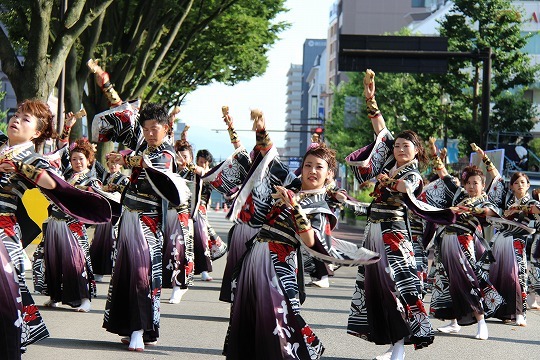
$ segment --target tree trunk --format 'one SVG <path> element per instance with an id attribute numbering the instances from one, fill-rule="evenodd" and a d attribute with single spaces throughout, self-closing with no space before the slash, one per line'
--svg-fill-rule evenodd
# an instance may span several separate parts
<path id="1" fill-rule="evenodd" d="M 82 99 L 82 95 L 79 91 L 79 88 L 77 80 L 77 54 L 75 49 L 73 46 L 66 59 L 65 74 L 66 78 L 65 85 L 65 106 L 66 112 L 76 112 L 81 109 Z M 77 121 L 71 130 L 70 137 L 70 142 L 71 142 L 82 137 L 82 120 L 77 120 Z"/>

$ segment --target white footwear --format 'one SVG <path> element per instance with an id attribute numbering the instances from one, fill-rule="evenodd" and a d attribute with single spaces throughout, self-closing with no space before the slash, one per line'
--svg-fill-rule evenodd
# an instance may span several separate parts
<path id="1" fill-rule="evenodd" d="M 50 299 L 44 303 L 43 306 L 47 307 L 51 307 L 55 308 L 61 305 L 61 303 L 59 302 L 55 302 L 51 299 Z"/>
<path id="2" fill-rule="evenodd" d="M 81 305 L 75 309 L 78 312 L 84 312 L 86 313 L 90 311 L 91 307 L 91 303 L 89 299 L 87 298 L 83 298 L 81 302 Z"/>
<path id="3" fill-rule="evenodd" d="M 448 334 L 453 333 L 457 333 L 460 331 L 461 327 L 457 322 L 456 320 L 452 320 L 448 325 L 441 327 L 437 328 L 438 331 L 442 333 L 446 333 Z"/>
<path id="4" fill-rule="evenodd" d="M 103 282 L 103 280 L 104 276 L 102 275 L 98 275 L 94 274 L 94 280 L 97 282 Z"/>
<path id="5" fill-rule="evenodd" d="M 525 315 L 519 314 L 517 315 L 516 316 L 516 320 L 515 324 L 516 326 L 520 326 L 524 327 L 527 326 L 526 320 L 524 316 Z"/>
<path id="6" fill-rule="evenodd" d="M 207 271 L 203 271 L 202 273 L 201 271 L 201 279 L 204 281 L 212 281 L 213 279 L 209 274 Z"/>
<path id="7" fill-rule="evenodd" d="M 179 304 L 183 296 L 188 290 L 188 288 L 182 289 L 178 286 L 174 286 L 172 292 L 169 302 L 171 304 Z"/>
<path id="8" fill-rule="evenodd" d="M 384 353 L 375 357 L 374 360 L 390 360 L 392 355 L 393 347 L 395 346 L 391 345 L 388 350 Z"/>
<path id="9" fill-rule="evenodd" d="M 329 281 L 328 276 L 324 275 L 320 280 L 312 280 L 310 284 L 321 288 L 329 288 Z"/>
<path id="10" fill-rule="evenodd" d="M 402 339 L 394 344 L 390 360 L 404 360 L 405 355 L 404 340 Z"/>
<path id="11" fill-rule="evenodd" d="M 530 293 L 529 295 L 528 293 L 527 299 L 528 309 L 533 309 L 535 310 L 540 309 L 540 305 L 537 302 L 535 293 Z"/>
<path id="12" fill-rule="evenodd" d="M 140 352 L 144 351 L 144 347 L 145 347 L 143 340 L 143 330 L 136 330 L 138 331 L 133 331 L 130 338 L 130 342 L 128 348 L 129 351 L 135 351 Z"/>
<path id="13" fill-rule="evenodd" d="M 481 340 L 487 340 L 488 338 L 488 329 L 484 319 L 478 321 L 478 329 L 475 338 Z"/>

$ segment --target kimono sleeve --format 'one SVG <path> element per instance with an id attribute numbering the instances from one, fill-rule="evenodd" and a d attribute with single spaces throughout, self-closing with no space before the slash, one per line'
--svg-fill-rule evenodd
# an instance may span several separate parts
<path id="1" fill-rule="evenodd" d="M 235 152 L 224 161 L 219 164 L 208 171 L 202 178 L 203 182 L 208 182 L 215 190 L 227 196 L 232 194 L 235 188 L 238 189 L 238 187 L 242 185 L 248 173 L 251 166 L 251 160 L 246 149 L 242 146 L 235 150 Z"/>
<path id="2" fill-rule="evenodd" d="M 97 142 L 102 142 L 113 141 L 121 143 L 132 149 L 136 149 L 143 139 L 141 128 L 138 122 L 139 113 L 137 103 L 133 103 L 125 102 L 119 106 L 95 115 L 92 124 L 92 141 Z"/>
<path id="3" fill-rule="evenodd" d="M 432 206 L 439 208 L 444 208 L 452 206 L 452 202 L 455 194 L 458 189 L 457 179 L 449 175 L 441 179 L 441 178 L 431 182 L 427 185 L 424 188 L 418 199 Z"/>
<path id="4" fill-rule="evenodd" d="M 367 146 L 357 150 L 346 157 L 346 162 L 351 168 L 357 180 L 363 183 L 364 182 L 373 178 L 382 172 L 386 164 L 393 160 L 393 145 L 394 141 L 390 132 L 385 127 L 377 136 L 375 142 Z"/>
<path id="5" fill-rule="evenodd" d="M 505 205 L 505 201 L 507 194 L 508 190 L 504 183 L 504 179 L 499 175 L 494 178 L 490 184 L 487 189 L 488 200 L 493 204 L 499 208 L 504 210 Z"/>

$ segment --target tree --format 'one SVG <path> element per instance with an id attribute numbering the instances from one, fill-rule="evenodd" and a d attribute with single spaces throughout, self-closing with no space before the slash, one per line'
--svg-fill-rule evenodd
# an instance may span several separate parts
<path id="1" fill-rule="evenodd" d="M 135 2 L 124 0 L 116 0 L 104 16 L 99 35 L 93 33 L 92 27 L 81 39 L 81 47 L 86 51 L 93 46 L 95 57 L 101 60 L 102 67 L 111 74 L 111 80 L 123 100 L 141 99 L 145 101 L 154 101 L 178 105 L 186 94 L 201 85 L 216 81 L 232 84 L 260 75 L 267 69 L 267 50 L 278 38 L 278 34 L 289 25 L 281 22 L 274 23 L 274 18 L 286 9 L 282 6 L 285 0 L 270 0 L 262 2 L 257 0 L 202 0 L 164 1 L 140 0 Z M 90 78 L 87 87 L 90 91 L 81 95 L 90 117 L 107 107 L 103 95 Z M 100 157 L 110 150 L 111 144 L 107 147 L 100 146 Z M 84 67 L 84 60 L 78 65 Z"/>
<path id="2" fill-rule="evenodd" d="M 2 69 L 12 84 L 18 101 L 29 98 L 35 98 L 47 101 L 58 79 L 71 47 L 86 28 L 104 12 L 113 0 L 90 1 L 82 0 L 72 0 L 63 21 L 59 21 L 59 4 L 52 0 L 0 0 L 0 5 L 3 10 L 0 14 L 0 20 L 5 26 L 0 28 L 0 59 L 2 63 Z"/>
<path id="3" fill-rule="evenodd" d="M 528 38 L 520 33 L 520 15 L 507 0 L 485 0 L 481 1 L 455 1 L 454 9 L 441 24 L 441 35 L 449 37 L 449 51 L 473 52 L 488 46 L 492 47 L 495 57 L 493 63 L 492 102 L 493 106 L 490 121 L 492 131 L 511 131 L 528 132 L 532 127 L 536 112 L 530 101 L 523 97 L 523 93 L 535 78 L 539 68 L 531 65 L 528 56 L 522 50 Z M 446 132 L 448 137 L 460 139 L 460 154 L 470 153 L 470 142 L 482 143 L 481 128 L 477 112 L 481 95 L 477 85 L 480 79 L 480 64 L 467 60 L 450 60 L 448 75 L 408 74 L 377 74 L 376 78 L 378 102 L 390 130 L 412 129 L 425 139 L 431 136 L 443 137 Z M 336 95 L 326 135 L 333 148 L 340 149 L 339 157 L 343 159 L 349 152 L 372 141 L 372 137 L 359 136 L 358 132 L 365 133 L 367 127 L 371 131 L 364 106 L 359 114 L 359 121 L 354 129 L 341 130 L 343 106 L 342 99 L 346 96 L 362 96 L 364 73 L 349 74 L 351 83 L 340 87 Z M 443 107 L 440 100 L 442 93 L 449 93 L 452 103 L 450 107 Z M 397 34 L 405 36 L 410 35 L 409 30 L 404 29 Z"/>
<path id="4" fill-rule="evenodd" d="M 509 0 L 459 0 L 454 2 L 454 6 L 451 12 L 441 23 L 440 34 L 449 38 L 449 50 L 471 52 L 491 47 L 493 52 L 491 99 L 494 110 L 490 117 L 490 131 L 530 131 L 536 112 L 531 102 L 523 99 L 523 93 L 533 82 L 540 68 L 530 64 L 530 58 L 523 50 L 530 35 L 524 36 L 521 32 L 522 15 Z M 477 86 L 480 79 L 480 64 L 465 60 L 455 60 L 450 62 L 448 75 L 441 78 L 441 83 L 452 98 L 472 103 L 472 109 L 466 113 L 467 132 L 456 129 L 469 142 L 485 142 L 486 134 L 478 119 L 478 105 L 481 94 Z M 519 110 L 511 114 L 508 109 Z"/>
<path id="5" fill-rule="evenodd" d="M 66 96 L 65 107 L 67 111 L 79 110 L 82 102 L 88 114 L 88 119 L 109 106 L 89 74 L 86 63 L 89 58 L 98 58 L 103 68 L 110 73 L 112 82 L 123 100 L 141 99 L 178 104 L 186 94 L 201 85 L 216 81 L 232 84 L 263 74 L 267 66 L 267 51 L 288 24 L 273 21 L 278 14 L 285 11 L 284 0 L 144 0 L 70 1 L 64 22 L 58 21 L 59 14 L 53 14 L 53 9 L 59 9 L 58 3 L 51 0 L 31 1 L 0 0 L 0 4 L 6 9 L 1 18 L 9 32 L 0 34 L 0 56 L 4 70 L 14 85 L 18 99 L 29 98 L 47 99 L 56 82 L 65 60 L 66 68 Z M 81 137 L 81 125 L 77 124 L 72 131 L 71 139 Z M 100 145 L 101 155 L 112 148 L 110 143 L 104 150 Z M 20 55 L 24 61 L 17 59 L 16 53 Z"/>

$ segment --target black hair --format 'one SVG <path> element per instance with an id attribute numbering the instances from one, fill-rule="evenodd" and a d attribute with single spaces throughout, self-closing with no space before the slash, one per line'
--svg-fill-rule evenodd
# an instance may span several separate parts
<path id="1" fill-rule="evenodd" d="M 146 103 L 141 110 L 139 114 L 139 118 L 138 121 L 143 127 L 146 120 L 156 120 L 158 124 L 169 125 L 169 117 L 168 112 L 165 106 L 160 104 L 154 103 Z"/>
<path id="2" fill-rule="evenodd" d="M 212 154 L 207 150 L 206 149 L 202 149 L 197 152 L 196 159 L 200 158 L 204 158 L 210 164 L 212 164 L 214 159 L 213 158 Z"/>

